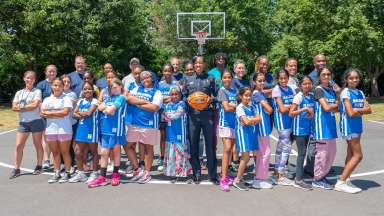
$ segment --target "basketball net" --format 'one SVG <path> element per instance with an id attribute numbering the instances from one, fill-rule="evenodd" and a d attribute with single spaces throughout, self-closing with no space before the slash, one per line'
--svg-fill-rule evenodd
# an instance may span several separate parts
<path id="1" fill-rule="evenodd" d="M 195 32 L 194 35 L 196 38 L 198 45 L 202 45 L 205 44 L 206 37 L 208 36 L 208 32 L 198 31 L 199 32 Z"/>

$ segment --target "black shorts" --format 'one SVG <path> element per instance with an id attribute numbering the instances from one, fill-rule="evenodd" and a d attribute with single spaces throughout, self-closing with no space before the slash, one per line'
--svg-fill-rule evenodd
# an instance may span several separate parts
<path id="1" fill-rule="evenodd" d="M 44 131 L 45 127 L 45 123 L 43 119 L 38 119 L 28 122 L 19 122 L 19 126 L 17 131 L 21 133 L 28 133 L 32 132 L 33 133 L 40 132 Z"/>

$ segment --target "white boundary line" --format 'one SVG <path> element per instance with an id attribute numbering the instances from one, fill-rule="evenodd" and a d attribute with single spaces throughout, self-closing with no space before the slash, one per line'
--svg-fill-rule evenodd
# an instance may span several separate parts
<path id="1" fill-rule="evenodd" d="M 384 173 L 384 168 L 383 170 L 379 170 L 367 172 L 353 174 L 350 176 L 351 178 L 358 177 L 375 175 L 382 174 Z M 152 184 L 171 184 L 188 185 L 187 183 L 183 182 L 181 182 L 171 183 L 171 181 L 165 180 L 159 180 L 155 179 L 157 180 L 152 180 L 147 183 Z M 8 168 L 14 168 L 14 166 L 0 161 L 0 166 L 2 166 Z M 20 167 L 20 170 L 31 173 L 35 170 Z M 6 131 L 0 133 L 0 135 L 2 135 L 16 131 L 18 129 L 15 129 Z M 207 181 L 203 181 L 199 184 L 202 185 L 213 185 L 211 182 Z M 330 180 L 338 179 L 340 175 L 328 177 L 326 178 Z M 44 172 L 41 174 L 48 175 L 53 175 L 53 173 L 51 172 Z M 276 141 L 278 140 L 275 136 L 271 135 L 270 136 L 271 138 Z M 292 154 L 297 156 L 297 152 L 296 151 L 292 149 Z M 121 182 L 125 183 L 129 183 L 129 180 L 122 180 Z M 308 180 L 313 180 L 311 179 L 305 179 Z M 195 184 L 190 184 L 193 185 Z"/>
<path id="2" fill-rule="evenodd" d="M 377 121 L 371 120 L 367 120 L 370 122 L 379 124 L 384 125 L 384 122 Z"/>

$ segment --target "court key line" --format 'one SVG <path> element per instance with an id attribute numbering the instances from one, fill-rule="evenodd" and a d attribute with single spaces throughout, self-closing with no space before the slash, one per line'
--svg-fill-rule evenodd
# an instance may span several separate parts
<path id="1" fill-rule="evenodd" d="M 379 170 L 367 172 L 353 174 L 350 176 L 351 178 L 356 177 L 368 176 L 381 174 L 384 173 L 384 168 L 383 170 Z M 163 180 L 151 180 L 151 181 L 147 183 L 151 184 L 173 184 L 171 181 Z M 9 168 L 14 168 L 14 166 L 0 161 L 0 166 L 6 167 Z M 20 167 L 20 170 L 27 172 L 31 172 L 31 174 L 34 170 L 26 168 Z M 0 133 L 0 136 L 17 130 L 15 129 L 6 131 Z M 204 181 L 200 183 L 203 185 L 213 185 L 211 184 L 213 183 Z M 338 176 L 326 177 L 330 180 L 339 178 L 339 174 Z M 51 172 L 44 172 L 41 174 L 48 175 L 53 175 L 53 173 Z M 270 136 L 271 138 L 276 141 L 278 140 L 275 136 L 271 135 Z M 292 154 L 296 155 L 297 157 L 297 153 L 296 151 L 292 149 Z M 182 182 L 178 182 L 174 184 L 178 184 L 186 184 L 188 183 Z M 127 183 L 130 181 L 128 180 L 122 180 L 123 183 Z"/>

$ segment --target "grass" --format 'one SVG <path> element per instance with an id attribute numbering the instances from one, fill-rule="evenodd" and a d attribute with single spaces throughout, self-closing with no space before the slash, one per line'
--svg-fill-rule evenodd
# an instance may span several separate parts
<path id="1" fill-rule="evenodd" d="M 17 128 L 18 126 L 18 115 L 17 113 L 12 111 L 10 107 L 11 106 L 0 105 L 0 131 L 8 130 Z M 384 120 L 384 97 L 381 97 L 377 98 L 369 98 L 368 100 L 371 105 L 372 110 L 372 114 L 363 116 L 365 120 L 372 120 L 379 121 Z"/>
<path id="2" fill-rule="evenodd" d="M 12 111 L 10 107 L 11 106 L 0 105 L 0 131 L 8 130 L 17 128 L 18 126 L 18 115 L 17 113 Z"/>

